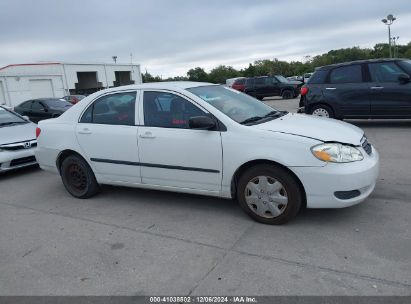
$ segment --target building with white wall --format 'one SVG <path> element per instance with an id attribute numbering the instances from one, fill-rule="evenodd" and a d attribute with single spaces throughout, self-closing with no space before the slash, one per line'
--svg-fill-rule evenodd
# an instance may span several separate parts
<path id="1" fill-rule="evenodd" d="M 26 100 L 38 98 L 55 97 L 61 97 L 72 94 L 89 94 L 102 89 L 123 85 L 143 83 L 140 69 L 140 65 L 113 63 L 73 63 L 49 62 L 47 63 L 19 64 L 13 64 L 0 68 L 0 104 L 4 104 L 10 106 L 15 106 Z"/>

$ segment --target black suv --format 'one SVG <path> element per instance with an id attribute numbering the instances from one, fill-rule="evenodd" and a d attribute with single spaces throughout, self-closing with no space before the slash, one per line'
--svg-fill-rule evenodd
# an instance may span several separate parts
<path id="1" fill-rule="evenodd" d="M 263 76 L 248 78 L 246 79 L 244 91 L 246 93 L 261 100 L 265 97 L 278 96 L 282 96 L 283 99 L 289 99 L 297 97 L 299 95 L 300 87 L 302 86 L 302 82 L 296 81 L 289 81 L 284 77 L 280 75 L 276 75 L 274 76 Z"/>
<path id="2" fill-rule="evenodd" d="M 403 59 L 379 59 L 377 60 L 363 60 L 325 66 L 317 69 L 306 85 L 301 88 L 300 111 L 310 114 L 340 119 L 347 118 L 411 118 L 411 60 Z"/>

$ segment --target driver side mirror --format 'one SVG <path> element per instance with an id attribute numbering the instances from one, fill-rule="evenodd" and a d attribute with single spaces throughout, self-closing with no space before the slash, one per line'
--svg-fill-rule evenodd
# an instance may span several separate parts
<path id="1" fill-rule="evenodd" d="M 402 84 L 409 83 L 410 81 L 410 76 L 406 74 L 400 74 L 398 77 L 399 82 Z"/>
<path id="2" fill-rule="evenodd" d="M 216 122 L 211 118 L 207 116 L 194 116 L 196 117 L 191 117 L 189 120 L 189 127 L 192 129 L 205 130 L 209 130 L 213 129 L 216 125 Z"/>

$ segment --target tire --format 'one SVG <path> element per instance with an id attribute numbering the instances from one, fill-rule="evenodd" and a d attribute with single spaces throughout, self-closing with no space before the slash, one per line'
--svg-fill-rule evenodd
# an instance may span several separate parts
<path id="1" fill-rule="evenodd" d="M 60 174 L 64 185 L 67 191 L 73 196 L 80 199 L 84 199 L 89 198 L 97 194 L 100 190 L 99 185 L 96 180 L 95 176 L 92 170 L 85 160 L 79 156 L 75 155 L 70 155 L 63 160 L 61 166 Z"/>
<path id="2" fill-rule="evenodd" d="M 331 107 L 328 106 L 323 104 L 318 104 L 320 105 L 316 105 L 311 108 L 309 113 L 312 115 L 317 116 L 332 118 L 334 118 L 334 113 Z"/>
<path id="3" fill-rule="evenodd" d="M 291 99 L 293 96 L 293 92 L 289 90 L 284 90 L 282 93 L 282 98 L 285 99 Z"/>
<path id="4" fill-rule="evenodd" d="M 262 164 L 250 168 L 240 176 L 237 186 L 237 199 L 242 209 L 252 218 L 258 222 L 273 225 L 280 225 L 289 221 L 295 217 L 301 208 L 303 201 L 303 191 L 299 183 L 294 176 L 285 169 L 279 166 Z M 264 176 L 266 178 L 267 184 L 265 184 Z"/>

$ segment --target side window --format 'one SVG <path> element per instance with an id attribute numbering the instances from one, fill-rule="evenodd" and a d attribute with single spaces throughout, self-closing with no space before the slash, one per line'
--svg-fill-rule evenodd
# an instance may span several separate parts
<path id="1" fill-rule="evenodd" d="M 32 110 L 43 110 L 45 107 L 38 101 L 33 101 L 32 106 Z"/>
<path id="2" fill-rule="evenodd" d="M 189 129 L 189 125 L 188 123 L 190 118 L 196 116 L 204 116 L 206 113 L 187 100 L 174 94 L 163 92 L 145 91 L 143 100 L 144 116 L 144 120 L 145 126 L 171 128 L 180 128 Z"/>
<path id="3" fill-rule="evenodd" d="M 331 71 L 330 76 L 330 82 L 335 84 L 342 83 L 357 83 L 362 82 L 362 69 L 361 65 L 350 65 L 352 66 L 348 66 L 336 68 Z"/>
<path id="4" fill-rule="evenodd" d="M 254 85 L 257 87 L 263 87 L 267 85 L 267 81 L 268 77 L 263 77 L 265 78 L 255 78 L 254 82 L 255 80 Z"/>
<path id="5" fill-rule="evenodd" d="M 372 63 L 368 64 L 371 77 L 372 82 L 398 82 L 398 76 L 403 73 L 405 73 L 393 62 L 382 62 L 380 63 Z"/>
<path id="6" fill-rule="evenodd" d="M 321 70 L 314 72 L 314 74 L 309 78 L 308 83 L 309 84 L 320 84 L 325 83 L 326 78 L 328 74 L 328 71 L 326 70 Z"/>
<path id="7" fill-rule="evenodd" d="M 31 107 L 32 101 L 30 100 L 31 101 L 27 101 L 20 105 L 20 107 L 26 109 L 30 109 Z"/>
<path id="8" fill-rule="evenodd" d="M 125 93 L 119 93 L 108 95 L 101 97 L 94 102 L 84 113 L 80 120 L 80 123 L 93 123 L 97 124 L 120 125 L 135 125 L 135 106 L 136 92 L 129 92 Z"/>

